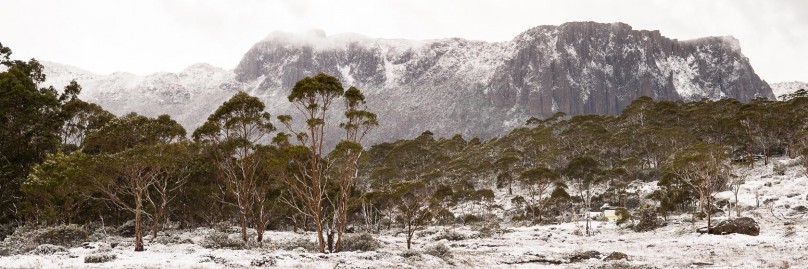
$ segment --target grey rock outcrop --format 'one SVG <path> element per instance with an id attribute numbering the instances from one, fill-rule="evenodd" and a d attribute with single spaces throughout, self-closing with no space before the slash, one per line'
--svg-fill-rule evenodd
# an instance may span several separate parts
<path id="1" fill-rule="evenodd" d="M 86 99 L 99 103 L 118 115 L 129 111 L 115 111 L 119 108 L 146 114 L 167 113 L 178 119 L 191 131 L 202 123 L 212 111 L 237 90 L 243 90 L 264 100 L 271 115 L 294 114 L 286 98 L 294 83 L 301 78 L 323 72 L 337 76 L 347 86 L 356 86 L 365 92 L 370 109 L 378 113 L 381 127 L 367 138 L 368 144 L 416 136 L 428 129 L 440 137 L 459 133 L 467 137 L 477 136 L 486 138 L 506 133 L 522 124 L 529 118 L 547 116 L 557 112 L 572 114 L 617 114 L 634 99 L 643 95 L 662 100 L 689 100 L 731 98 L 746 101 L 756 97 L 774 98 L 771 88 L 756 75 L 747 58 L 742 54 L 737 40 L 731 37 L 710 37 L 686 41 L 667 38 L 657 31 L 634 30 L 629 25 L 618 23 L 571 22 L 556 26 L 539 26 L 526 31 L 507 42 L 485 42 L 454 38 L 422 41 L 377 39 L 348 34 L 326 36 L 321 32 L 302 35 L 275 32 L 252 47 L 233 71 L 198 65 L 177 74 L 163 73 L 137 78 L 124 74 L 104 76 L 82 74 L 78 82 L 84 85 Z"/>
<path id="2" fill-rule="evenodd" d="M 370 107 L 379 113 L 381 122 L 388 123 L 375 137 L 377 141 L 393 138 L 412 137 L 427 129 L 439 135 L 462 134 L 466 136 L 490 137 L 507 131 L 533 116 L 548 116 L 559 111 L 569 114 L 617 114 L 634 99 L 643 95 L 662 100 L 689 100 L 731 98 L 747 101 L 759 96 L 773 98 L 771 88 L 755 74 L 748 60 L 741 52 L 738 40 L 731 37 L 711 37 L 687 41 L 680 41 L 662 36 L 659 31 L 638 31 L 623 23 L 606 24 L 590 22 L 574 22 L 556 26 L 539 26 L 524 32 L 508 42 L 492 43 L 459 39 L 419 41 L 371 39 L 359 36 L 343 35 L 328 37 L 317 34 L 305 36 L 275 33 L 249 50 L 235 70 L 238 80 L 243 82 L 260 81 L 254 93 L 270 96 L 284 96 L 298 79 L 321 72 L 334 74 L 346 84 L 355 85 L 367 92 Z"/>
<path id="3" fill-rule="evenodd" d="M 700 233 L 706 233 L 718 235 L 737 234 L 743 234 L 753 236 L 758 236 L 760 232 L 760 227 L 758 223 L 753 219 L 748 217 L 743 217 L 734 219 L 722 221 L 708 230 L 707 227 L 701 228 L 697 231 Z"/>

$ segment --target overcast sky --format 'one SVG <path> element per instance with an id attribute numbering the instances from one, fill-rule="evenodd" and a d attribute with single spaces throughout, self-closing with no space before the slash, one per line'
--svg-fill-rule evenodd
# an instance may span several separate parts
<path id="1" fill-rule="evenodd" d="M 570 21 L 626 22 L 636 29 L 660 30 L 665 36 L 682 40 L 705 36 L 732 35 L 739 39 L 744 53 L 750 60 L 757 73 L 768 82 L 797 80 L 808 81 L 808 0 L 733 0 L 651 1 L 647 0 L 613 1 L 600 0 L 584 1 L 559 0 L 543 1 L 402 0 L 398 1 L 313 1 L 299 0 L 277 1 L 247 0 L 96 0 L 47 1 L 43 0 L 0 0 L 0 42 L 14 50 L 13 57 L 27 59 L 32 57 L 72 65 L 103 74 L 119 71 L 146 74 L 161 71 L 177 72 L 192 64 L 203 62 L 230 69 L 252 45 L 274 31 L 302 32 L 311 29 L 323 29 L 328 35 L 349 32 L 379 38 L 429 39 L 453 37 L 492 41 L 505 41 L 532 27 L 549 24 L 555 25 Z"/>

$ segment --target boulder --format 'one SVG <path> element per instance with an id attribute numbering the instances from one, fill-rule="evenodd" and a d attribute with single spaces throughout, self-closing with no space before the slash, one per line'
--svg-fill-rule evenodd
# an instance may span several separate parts
<path id="1" fill-rule="evenodd" d="M 593 250 L 589 250 L 591 251 L 578 252 L 573 254 L 569 257 L 570 262 L 574 263 L 577 262 L 584 261 L 590 259 L 600 259 L 601 255 L 601 253 L 597 251 Z"/>
<path id="2" fill-rule="evenodd" d="M 705 227 L 698 229 L 698 233 L 706 233 L 720 235 L 733 234 L 733 233 L 749 235 L 754 236 L 758 236 L 760 231 L 760 227 L 754 219 L 747 217 L 743 217 L 730 220 L 721 221 L 710 229 L 709 230 Z"/>
<path id="3" fill-rule="evenodd" d="M 629 260 L 629 256 L 627 254 L 619 252 L 613 252 L 607 256 L 604 260 L 605 261 L 624 260 Z"/>

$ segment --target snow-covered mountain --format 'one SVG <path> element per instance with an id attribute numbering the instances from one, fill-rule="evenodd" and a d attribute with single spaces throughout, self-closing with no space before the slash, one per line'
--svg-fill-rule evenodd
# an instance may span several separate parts
<path id="1" fill-rule="evenodd" d="M 597 113 L 602 114 L 617 114 L 634 99 L 644 95 L 663 100 L 687 100 L 731 98 L 747 101 L 758 96 L 774 98 L 771 88 L 755 74 L 748 60 L 741 52 L 739 42 L 731 37 L 710 37 L 680 42 L 663 36 L 657 31 L 633 30 L 629 25 L 618 23 L 573 22 L 555 26 L 539 26 L 526 31 L 507 42 L 483 42 L 456 38 L 423 41 L 376 39 L 350 34 L 327 36 L 320 31 L 303 34 L 273 33 L 252 47 L 232 71 L 205 65 L 195 65 L 179 73 L 159 73 L 143 77 L 124 73 L 97 75 L 78 69 L 46 62 L 48 79 L 58 87 L 75 77 L 84 88 L 82 98 L 99 104 L 116 114 L 132 111 L 148 115 L 167 113 L 177 119 L 191 131 L 205 120 L 207 115 L 239 89 L 263 99 L 272 115 L 292 113 L 286 97 L 294 83 L 302 77 L 324 72 L 337 76 L 347 86 L 354 85 L 366 92 L 371 110 L 379 114 L 381 127 L 368 138 L 370 143 L 417 136 L 426 129 L 442 136 L 460 133 L 467 137 L 480 136 L 484 138 L 506 133 L 532 116 L 546 116 L 559 111 L 571 114 Z"/>
<path id="2" fill-rule="evenodd" d="M 781 99 L 783 95 L 795 92 L 800 89 L 804 89 L 808 90 L 808 83 L 804 82 L 796 81 L 792 81 L 788 82 L 784 82 L 774 83 L 770 84 L 770 85 L 775 96 L 779 99 Z"/>

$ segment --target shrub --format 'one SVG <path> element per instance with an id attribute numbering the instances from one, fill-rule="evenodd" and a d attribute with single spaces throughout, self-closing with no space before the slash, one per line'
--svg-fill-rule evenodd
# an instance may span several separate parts
<path id="1" fill-rule="evenodd" d="M 28 253 L 40 245 L 44 244 L 57 245 L 68 247 L 78 247 L 88 236 L 87 232 L 79 226 L 75 225 L 61 225 L 59 226 L 49 227 L 42 229 L 35 229 L 31 226 L 23 226 L 19 227 L 10 235 L 5 238 L 0 248 L 0 252 L 6 252 L 7 255 Z"/>
<path id="2" fill-rule="evenodd" d="M 481 221 L 482 219 L 478 216 L 471 214 L 467 214 L 465 215 L 464 215 L 462 220 L 464 224 L 470 224 Z"/>
<path id="3" fill-rule="evenodd" d="M 204 237 L 204 239 L 198 244 L 204 248 L 217 249 L 245 249 L 245 242 L 242 240 L 235 240 L 230 238 L 228 234 L 222 232 L 214 231 Z"/>
<path id="4" fill-rule="evenodd" d="M 264 257 L 266 256 L 257 259 L 253 259 L 250 264 L 251 266 L 256 267 L 269 267 L 276 266 L 277 262 L 274 258 L 270 257 Z"/>
<path id="5" fill-rule="evenodd" d="M 443 239 L 450 241 L 458 241 L 467 239 L 467 238 L 464 234 L 451 230 L 445 230 L 433 238 L 436 241 L 445 240 Z"/>
<path id="6" fill-rule="evenodd" d="M 230 262 L 228 260 L 222 257 L 219 257 L 212 254 L 206 254 L 201 256 L 200 263 L 211 262 L 215 262 L 213 263 L 226 265 Z"/>
<path id="7" fill-rule="evenodd" d="M 116 231 L 119 236 L 126 237 L 134 237 L 135 233 L 135 225 L 134 220 L 129 220 L 117 228 Z M 147 226 L 142 226 L 145 227 Z"/>
<path id="8" fill-rule="evenodd" d="M 5 238 L 13 233 L 17 227 L 15 223 L 2 223 L 4 224 L 0 224 L 0 241 L 3 241 Z"/>
<path id="9" fill-rule="evenodd" d="M 452 258 L 451 249 L 447 246 L 441 243 L 427 247 L 424 251 L 424 253 L 432 256 L 440 258 L 444 260 L 448 260 Z"/>
<path id="10" fill-rule="evenodd" d="M 370 234 L 362 234 L 355 236 L 349 236 L 342 239 L 342 251 L 374 251 L 382 247 L 381 243 L 377 240 Z"/>
<path id="11" fill-rule="evenodd" d="M 91 229 L 88 226 L 88 230 L 94 231 L 88 236 L 88 241 L 102 241 L 106 239 L 111 237 L 118 236 L 118 233 L 116 228 L 107 226 L 105 227 L 99 227 Z"/>
<path id="12" fill-rule="evenodd" d="M 618 225 L 623 224 L 630 220 L 631 219 L 631 215 L 629 211 L 626 208 L 622 207 L 617 207 L 615 211 L 615 213 L 617 216 L 616 222 Z"/>
<path id="13" fill-rule="evenodd" d="M 81 245 L 81 243 L 90 235 L 84 229 L 74 224 L 69 225 L 63 225 L 46 228 L 37 232 L 34 239 L 37 244 L 47 244 L 58 245 L 68 247 L 76 247 Z"/>
<path id="14" fill-rule="evenodd" d="M 786 169 L 787 169 L 787 165 L 780 162 L 775 162 L 773 166 L 773 171 L 775 175 L 785 175 Z"/>
<path id="15" fill-rule="evenodd" d="M 175 235 L 173 236 L 162 236 L 158 237 L 153 241 L 156 243 L 167 245 L 172 244 L 193 244 L 193 241 L 189 239 L 183 239 Z"/>
<path id="16" fill-rule="evenodd" d="M 399 256 L 406 258 L 419 258 L 421 257 L 421 253 L 415 250 L 407 249 L 406 249 L 399 254 Z"/>
<path id="17" fill-rule="evenodd" d="M 111 261 L 116 259 L 116 255 L 112 254 L 101 253 L 98 253 L 94 254 L 90 254 L 86 256 L 85 257 L 84 262 L 87 263 L 102 263 Z"/>
<path id="18" fill-rule="evenodd" d="M 63 246 L 54 245 L 48 244 L 44 244 L 37 246 L 32 252 L 33 254 L 40 255 L 49 255 L 54 254 L 60 252 L 68 252 L 68 249 Z"/>
<path id="19" fill-rule="evenodd" d="M 437 224 L 442 225 L 447 225 L 452 223 L 455 218 L 455 215 L 449 210 L 445 208 L 441 207 L 434 213 L 434 217 Z"/>
<path id="20" fill-rule="evenodd" d="M 492 237 L 494 235 L 502 232 L 502 230 L 498 221 L 489 221 L 485 222 L 482 222 L 477 225 L 476 225 L 472 228 L 479 233 L 479 237 L 484 238 Z"/>
<path id="21" fill-rule="evenodd" d="M 656 209 L 653 205 L 645 204 L 636 210 L 634 215 L 638 218 L 639 222 L 634 226 L 634 230 L 638 232 L 650 231 L 655 229 L 661 226 L 661 222 L 658 220 Z"/>
<path id="22" fill-rule="evenodd" d="M 302 237 L 285 242 L 278 244 L 278 248 L 291 251 L 300 248 L 306 251 L 312 252 L 316 251 L 320 248 L 317 243 L 305 237 Z"/>
<path id="23" fill-rule="evenodd" d="M 26 253 L 34 249 L 39 245 L 34 239 L 37 231 L 31 226 L 20 226 L 13 231 L 13 233 L 7 236 L 2 243 L 2 250 L 0 250 L 4 255 L 8 255 L 21 254 Z"/>
<path id="24" fill-rule="evenodd" d="M 519 205 L 527 203 L 524 197 L 517 195 L 511 199 L 511 203 L 515 205 Z"/>
<path id="25" fill-rule="evenodd" d="M 789 225 L 785 227 L 784 233 L 784 237 L 788 237 L 786 238 L 792 237 L 796 235 L 796 233 L 795 229 L 793 225 Z"/>

